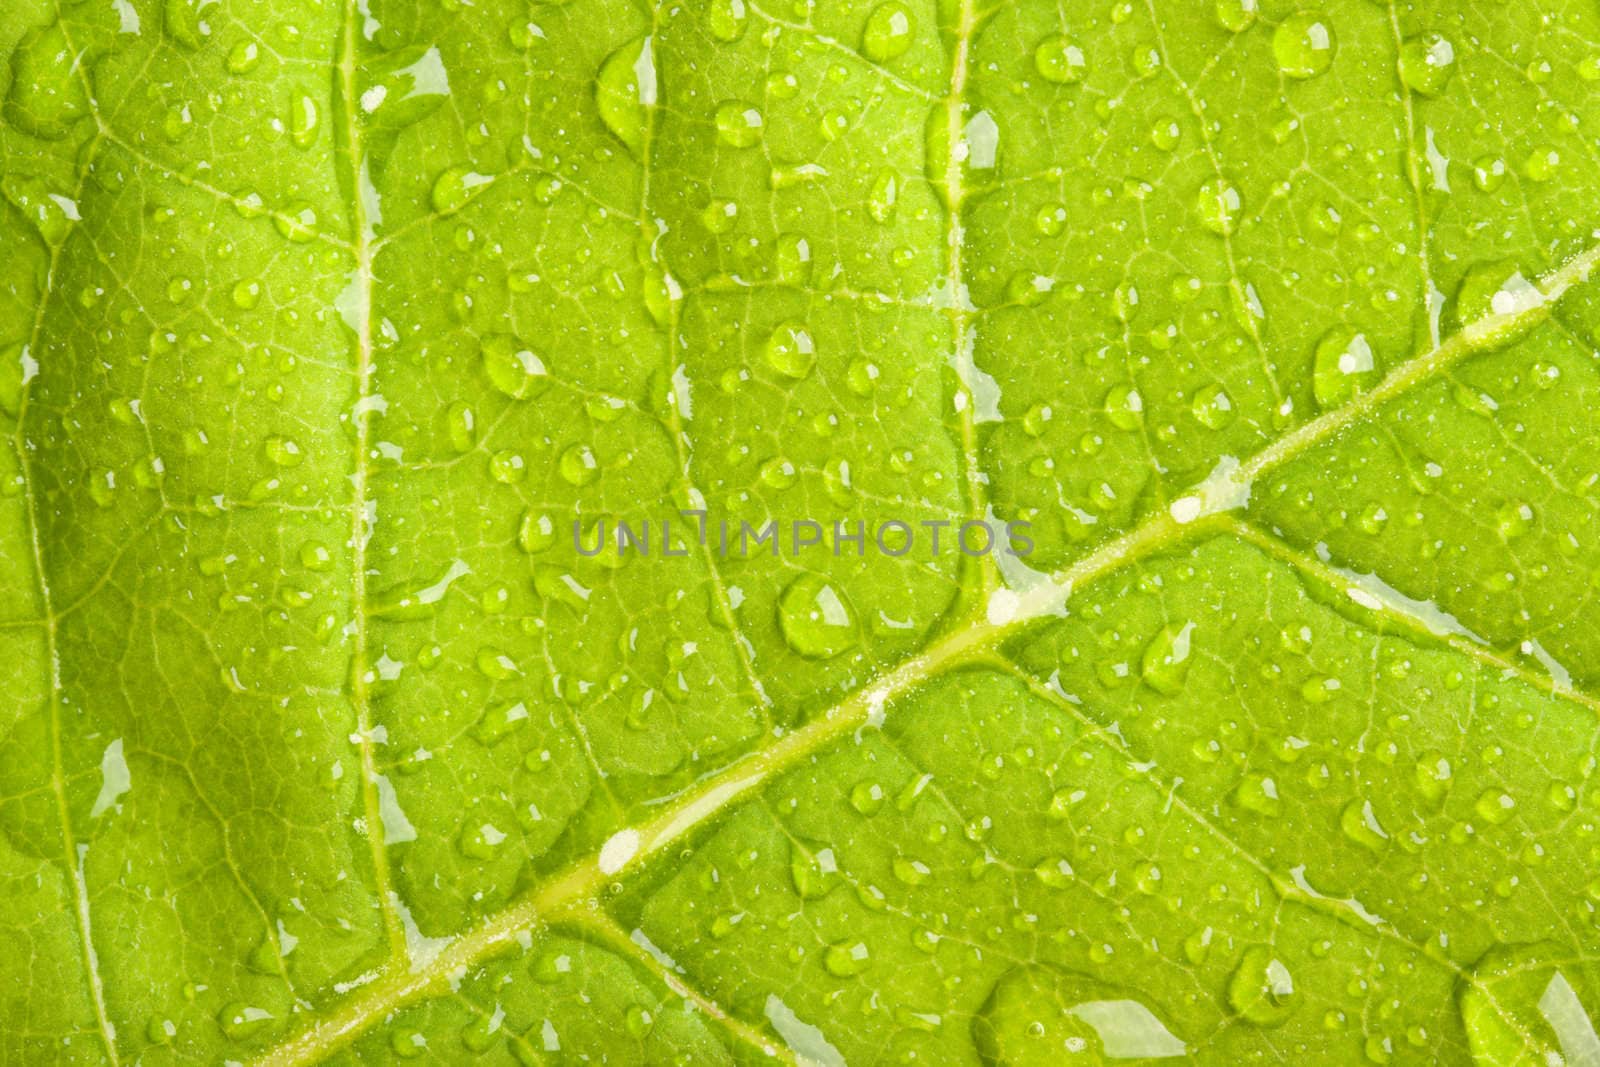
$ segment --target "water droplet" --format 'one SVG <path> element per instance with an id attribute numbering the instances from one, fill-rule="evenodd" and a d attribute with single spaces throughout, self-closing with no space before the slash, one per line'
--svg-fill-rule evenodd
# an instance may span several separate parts
<path id="1" fill-rule="evenodd" d="M 476 444 L 475 416 L 470 406 L 461 401 L 455 401 L 447 408 L 445 416 L 447 436 L 453 449 L 460 454 L 470 451 Z"/>
<path id="2" fill-rule="evenodd" d="M 1509 542 L 1517 539 L 1529 532 L 1534 527 L 1535 513 L 1532 507 L 1525 502 L 1513 501 L 1505 504 L 1498 508 L 1495 515 L 1497 533 L 1503 541 Z"/>
<path id="3" fill-rule="evenodd" d="M 1236 414 L 1230 397 L 1221 385 L 1208 385 L 1196 391 L 1191 404 L 1191 412 L 1198 422 L 1211 429 L 1221 429 L 1232 423 Z"/>
<path id="4" fill-rule="evenodd" d="M 711 0 L 706 13 L 707 27 L 714 38 L 723 42 L 737 41 L 744 31 L 747 17 L 746 5 L 743 0 Z"/>
<path id="5" fill-rule="evenodd" d="M 1285 1021 L 1295 1008 L 1298 998 L 1291 972 L 1270 947 L 1257 945 L 1247 948 L 1229 981 L 1228 1002 L 1243 1019 L 1261 1026 L 1276 1026 Z"/>
<path id="6" fill-rule="evenodd" d="M 881 786 L 873 782 L 860 782 L 853 787 L 850 796 L 851 806 L 860 814 L 871 817 L 881 810 L 885 800 L 885 795 Z"/>
<path id="7" fill-rule="evenodd" d="M 230 50 L 227 61 L 227 67 L 230 73 L 242 76 L 250 73 L 259 65 L 260 57 L 260 50 L 258 44 L 254 41 L 247 40 L 238 42 Z"/>
<path id="8" fill-rule="evenodd" d="M 1474 347 L 1491 348 L 1500 347 L 1524 336 L 1548 315 L 1548 305 L 1542 293 L 1513 263 L 1498 261 L 1474 265 L 1465 272 L 1456 293 L 1456 318 L 1463 328 L 1472 328 Z"/>
<path id="9" fill-rule="evenodd" d="M 280 235 L 295 243 L 305 243 L 314 239 L 317 233 L 318 217 L 315 210 L 309 203 L 298 202 L 288 206 L 273 216 L 273 223 Z"/>
<path id="10" fill-rule="evenodd" d="M 563 479 L 573 486 L 583 486 L 593 483 L 600 475 L 599 463 L 591 448 L 586 444 L 573 444 L 563 451 L 557 464 Z"/>
<path id="11" fill-rule="evenodd" d="M 1273 35 L 1273 51 L 1279 70 L 1289 78 L 1308 79 L 1324 73 L 1331 66 L 1336 48 L 1334 32 L 1326 17 L 1318 13 L 1302 12 L 1291 16 L 1279 24 Z"/>
<path id="12" fill-rule="evenodd" d="M 204 16 L 207 9 L 215 5 L 218 0 L 166 0 L 163 24 L 168 36 L 188 50 L 198 50 L 213 31 Z"/>
<path id="13" fill-rule="evenodd" d="M 290 122 L 291 140 L 298 147 L 304 149 L 311 147 L 316 141 L 321 125 L 320 111 L 317 102 L 310 95 L 300 94 L 290 103 Z"/>
<path id="14" fill-rule="evenodd" d="M 479 670 L 484 676 L 493 680 L 508 680 L 519 675 L 521 671 L 515 661 L 505 652 L 491 646 L 485 646 L 477 652 L 476 663 Z"/>
<path id="15" fill-rule="evenodd" d="M 645 35 L 612 52 L 603 63 L 596 81 L 596 103 L 601 117 L 608 129 L 636 155 L 641 152 L 650 121 L 650 111 L 658 102 L 658 79 L 651 38 Z"/>
<path id="16" fill-rule="evenodd" d="M 422 120 L 439 109 L 450 94 L 449 78 L 438 48 L 418 43 L 384 55 L 365 64 L 359 96 L 360 111 L 367 124 L 379 129 L 399 130 Z"/>
<path id="17" fill-rule="evenodd" d="M 1203 182 L 1197 194 L 1196 205 L 1197 217 L 1202 226 L 1214 233 L 1226 236 L 1234 232 L 1242 205 L 1242 198 L 1237 188 L 1225 180 L 1214 179 Z"/>
<path id="18" fill-rule="evenodd" d="M 260 1035 L 273 1025 L 274 1018 L 270 1012 L 263 1008 L 249 1005 L 242 1002 L 231 1002 L 223 1007 L 217 1017 L 219 1025 L 228 1037 L 237 1040 L 244 1040 Z"/>
<path id="19" fill-rule="evenodd" d="M 1119 429 L 1134 430 L 1140 425 L 1143 419 L 1143 399 L 1135 387 L 1123 385 L 1114 387 L 1108 391 L 1103 401 L 1103 411 L 1110 422 Z"/>
<path id="20" fill-rule="evenodd" d="M 1347 839 L 1372 851 L 1382 851 L 1390 841 L 1389 834 L 1381 824 L 1369 801 L 1357 799 L 1349 802 L 1343 809 L 1340 816 L 1340 829 Z"/>
<path id="21" fill-rule="evenodd" d="M 235 306 L 242 310 L 251 310 L 258 306 L 262 292 L 262 286 L 259 281 L 252 279 L 238 281 L 234 286 L 231 293 L 232 300 Z"/>
<path id="22" fill-rule="evenodd" d="M 831 974 L 840 977 L 849 977 L 860 974 L 867 969 L 871 962 L 869 949 L 864 941 L 848 939 L 828 946 L 824 952 L 824 965 Z"/>
<path id="23" fill-rule="evenodd" d="M 869 213 L 876 222 L 883 223 L 889 222 L 894 214 L 900 186 L 900 177 L 892 170 L 883 170 L 877 175 L 869 192 L 867 201 Z"/>
<path id="24" fill-rule="evenodd" d="M 875 8 L 866 21 L 862 39 L 862 51 L 869 58 L 880 63 L 887 62 L 901 56 L 910 48 L 915 24 L 909 9 L 897 0 L 892 0 Z"/>
<path id="25" fill-rule="evenodd" d="M 89 114 L 90 106 L 80 70 L 87 67 L 93 57 L 73 48 L 59 20 L 23 35 L 11 55 L 11 83 L 4 110 L 5 118 L 33 136 L 51 140 L 63 138 L 75 123 Z"/>
<path id="26" fill-rule="evenodd" d="M 1474 809 L 1480 818 L 1492 825 L 1501 825 L 1508 821 L 1516 809 L 1515 799 L 1501 789 L 1489 789 L 1480 795 L 1474 805 Z"/>
<path id="27" fill-rule="evenodd" d="M 971 1023 L 971 1036 L 981 1061 L 990 1067 L 1038 1067 L 1043 1064 L 1101 1064 L 1119 1060 L 1148 1060 L 1181 1057 L 1190 1051 L 1151 1008 L 1125 990 L 1051 966 L 1035 964 L 1016 967 L 1000 977 Z"/>
<path id="28" fill-rule="evenodd" d="M 1427 96 L 1437 96 L 1445 90 L 1455 69 L 1455 53 L 1451 42 L 1438 33 L 1428 33 L 1405 41 L 1400 50 L 1398 67 L 1401 79 L 1408 88 Z"/>
<path id="29" fill-rule="evenodd" d="M 1374 354 L 1364 335 L 1345 327 L 1336 327 L 1324 335 L 1315 346 L 1313 361 L 1313 390 L 1316 401 L 1325 410 L 1343 405 L 1370 387 L 1377 379 Z"/>
<path id="30" fill-rule="evenodd" d="M 789 646 L 804 657 L 825 658 L 837 655 L 854 646 L 859 639 L 854 615 L 844 597 L 822 576 L 808 573 L 801 575 L 791 582 L 780 596 L 778 606 L 780 628 Z"/>
<path id="31" fill-rule="evenodd" d="M 297 443 L 290 439 L 279 436 L 271 436 L 264 441 L 264 451 L 269 461 L 278 467 L 289 468 L 299 466 L 304 460 L 304 455 Z"/>
<path id="32" fill-rule="evenodd" d="M 1600 1040 L 1593 1020 L 1600 1017 L 1600 993 L 1593 988 L 1582 965 L 1573 961 L 1581 955 L 1552 942 L 1495 946 L 1474 964 L 1461 986 L 1458 1003 L 1473 1059 L 1479 1067 L 1506 1067 L 1513 1064 L 1584 1065 L 1600 1062 Z"/>
<path id="33" fill-rule="evenodd" d="M 1191 653 L 1191 639 L 1195 624 L 1188 621 L 1181 626 L 1170 624 L 1162 629 L 1146 646 L 1141 661 L 1141 676 L 1146 683 L 1162 694 L 1173 695 L 1182 692 L 1189 668 Z"/>
<path id="34" fill-rule="evenodd" d="M 765 360 L 774 370 L 791 379 L 803 379 L 811 373 L 816 358 L 814 345 L 811 336 L 802 323 L 791 321 L 779 325 L 767 338 L 764 347 Z"/>
<path id="35" fill-rule="evenodd" d="M 69 197 L 53 192 L 43 180 L 34 176 L 12 175 L 0 182 L 0 188 L 6 197 L 30 222 L 48 246 L 55 248 L 63 243 L 80 217 L 77 203 Z"/>
<path id="36" fill-rule="evenodd" d="M 1214 11 L 1217 21 L 1223 28 L 1235 33 L 1241 32 L 1250 26 L 1256 19 L 1258 12 L 1257 0 L 1216 0 Z"/>
<path id="37" fill-rule="evenodd" d="M 1034 218 L 1035 228 L 1040 235 L 1046 237 L 1057 237 L 1064 231 L 1067 217 L 1065 206 L 1057 204 L 1049 204 L 1040 208 Z"/>
<path id="38" fill-rule="evenodd" d="M 493 334 L 481 342 L 481 355 L 486 374 L 496 389 L 508 397 L 523 400 L 548 383 L 546 368 L 538 356 L 520 339 L 508 334 Z"/>
<path id="39" fill-rule="evenodd" d="M 414 1059 L 422 1057 L 427 1051 L 427 1042 L 425 1037 L 420 1031 L 410 1028 L 399 1028 L 390 1033 L 389 1044 L 392 1051 L 399 1059 Z"/>
<path id="40" fill-rule="evenodd" d="M 1068 84 L 1080 81 L 1086 73 L 1086 62 L 1080 47 L 1070 38 L 1063 36 L 1052 36 L 1040 42 L 1034 51 L 1034 65 L 1040 76 L 1053 83 Z"/>
<path id="41" fill-rule="evenodd" d="M 524 552 L 532 554 L 544 551 L 555 542 L 555 524 L 551 516 L 547 513 L 528 510 L 523 515 L 519 524 L 517 540 L 519 546 Z"/>
<path id="42" fill-rule="evenodd" d="M 1272 816 L 1278 815 L 1281 809 L 1281 801 L 1275 780 L 1268 776 L 1252 773 L 1246 775 L 1234 791 L 1233 798 L 1241 807 L 1261 815 Z"/>
<path id="43" fill-rule="evenodd" d="M 715 122 L 720 142 L 739 149 L 751 147 L 762 141 L 764 117 L 755 106 L 741 101 L 731 100 L 718 105 L 715 115 Z"/>
<path id="44" fill-rule="evenodd" d="M 483 189 L 494 182 L 493 176 L 482 174 L 465 167 L 452 167 L 441 173 L 432 187 L 430 201 L 434 210 L 441 214 L 449 214 L 458 211 Z"/>

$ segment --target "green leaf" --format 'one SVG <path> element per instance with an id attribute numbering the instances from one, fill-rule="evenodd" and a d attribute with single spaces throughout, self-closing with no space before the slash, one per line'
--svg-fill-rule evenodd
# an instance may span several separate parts
<path id="1" fill-rule="evenodd" d="M 1050 1063 L 1109 1059 L 1594 1065 L 1600 1057 L 1600 907 L 1596 711 L 1600 710 L 1599 307 L 1600 10 L 1581 4 L 994 3 L 544 0 L 11 0 L 0 23 L 0 867 L 0 1063 Z"/>

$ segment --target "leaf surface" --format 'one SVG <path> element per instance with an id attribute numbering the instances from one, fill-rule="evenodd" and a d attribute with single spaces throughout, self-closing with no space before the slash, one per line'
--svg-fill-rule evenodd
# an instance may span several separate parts
<path id="1" fill-rule="evenodd" d="M 1592 1064 L 1600 1057 L 1595 747 L 1600 684 L 1596 435 L 1600 14 L 1591 3 L 1375 5 L 922 2 L 626 4 L 615 0 L 13 0 L 0 14 L 0 579 L 0 1063 L 1043 1063 L 1116 1060 Z M 652 538 L 648 555 L 617 544 L 618 521 Z M 776 521 L 780 543 L 738 541 Z"/>

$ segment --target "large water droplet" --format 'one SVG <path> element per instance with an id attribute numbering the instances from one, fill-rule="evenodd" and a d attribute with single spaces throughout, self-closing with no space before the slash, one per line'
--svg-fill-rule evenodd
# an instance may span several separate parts
<path id="1" fill-rule="evenodd" d="M 1402 82 L 1412 90 L 1427 96 L 1437 96 L 1445 90 L 1454 71 L 1455 55 L 1452 43 L 1437 32 L 1407 39 L 1399 50 L 1398 69 Z"/>
<path id="2" fill-rule="evenodd" d="M 56 247 L 63 243 L 80 217 L 77 203 L 68 197 L 51 191 L 44 181 L 35 176 L 13 175 L 5 178 L 0 184 L 5 196 L 30 222 L 49 246 Z"/>
<path id="3" fill-rule="evenodd" d="M 1163 628 L 1146 646 L 1141 663 L 1141 674 L 1145 682 L 1160 693 L 1172 696 L 1182 691 L 1190 665 L 1193 622 L 1187 622 L 1181 625 L 1171 624 Z"/>
<path id="4" fill-rule="evenodd" d="M 1225 236 L 1233 233 L 1242 207 L 1242 198 L 1237 188 L 1225 180 L 1214 179 L 1203 182 L 1197 194 L 1196 205 L 1197 217 L 1203 227 L 1214 233 Z"/>
<path id="5" fill-rule="evenodd" d="M 1288 78 L 1307 79 L 1322 74 L 1331 66 L 1336 48 L 1336 40 L 1331 26 L 1325 15 L 1309 12 L 1302 12 L 1285 19 L 1274 32 L 1272 49 L 1279 68 Z"/>
<path id="6" fill-rule="evenodd" d="M 1040 76 L 1053 83 L 1068 84 L 1080 81 L 1086 72 L 1086 62 L 1081 49 L 1072 39 L 1064 36 L 1054 36 L 1045 39 L 1036 46 L 1034 54 L 1034 65 Z"/>
<path id="7" fill-rule="evenodd" d="M 790 583 L 779 598 L 778 609 L 780 627 L 788 644 L 801 655 L 814 658 L 825 658 L 840 654 L 857 643 L 858 633 L 854 615 L 844 597 L 824 577 L 814 574 L 803 574 Z"/>
<path id="8" fill-rule="evenodd" d="M 971 1025 L 972 1039 L 982 1061 L 991 1067 L 1038 1067 L 1045 1064 L 1100 1064 L 1118 1060 L 1144 1060 L 1186 1056 L 1188 1048 L 1149 1006 L 1123 991 L 1090 978 L 1045 965 L 1024 965 L 1006 972 L 996 983 Z"/>
<path id="9" fill-rule="evenodd" d="M 222 1008 L 217 1017 L 220 1027 L 228 1037 L 237 1040 L 243 1040 L 259 1035 L 273 1025 L 274 1018 L 270 1012 L 263 1008 L 246 1004 L 242 1002 L 232 1002 Z"/>
<path id="10" fill-rule="evenodd" d="M 1257 0 L 1216 0 L 1214 11 L 1217 21 L 1223 28 L 1235 33 L 1241 32 L 1253 23 L 1258 13 Z"/>
<path id="11" fill-rule="evenodd" d="M 902 55 L 910 48 L 915 24 L 909 9 L 897 0 L 892 0 L 875 8 L 867 19 L 862 38 L 862 52 L 869 58 L 880 63 L 889 61 Z"/>
<path id="12" fill-rule="evenodd" d="M 485 372 L 496 389 L 508 397 L 522 399 L 534 394 L 548 382 L 545 366 L 538 356 L 520 339 L 508 334 L 495 334 L 483 339 L 481 350 Z"/>
<path id="13" fill-rule="evenodd" d="M 47 139 L 58 139 L 65 136 L 73 124 L 89 114 L 89 102 L 82 73 L 92 58 L 73 47 L 59 21 L 24 34 L 11 55 L 11 84 L 4 108 L 5 118 L 30 134 Z"/>
<path id="14" fill-rule="evenodd" d="M 719 140 L 724 144 L 738 148 L 752 147 L 762 140 L 764 129 L 764 120 L 762 114 L 754 105 L 731 99 L 719 105 L 715 113 L 715 123 Z"/>
<path id="15" fill-rule="evenodd" d="M 166 0 L 163 23 L 168 36 L 186 49 L 193 51 L 199 49 L 211 35 L 212 29 L 206 18 L 207 11 L 216 4 L 218 0 Z"/>
<path id="16" fill-rule="evenodd" d="M 769 336 L 764 347 L 765 358 L 772 368 L 787 377 L 798 380 L 809 375 L 815 363 L 815 348 L 810 334 L 800 322 L 787 322 L 778 326 Z"/>
<path id="17" fill-rule="evenodd" d="M 1295 1008 L 1298 998 L 1292 973 L 1271 947 L 1257 945 L 1246 949 L 1239 964 L 1230 978 L 1227 992 L 1229 1004 L 1244 1019 L 1261 1026 L 1276 1026 L 1285 1021 Z"/>
<path id="18" fill-rule="evenodd" d="M 1346 403 L 1370 387 L 1377 377 L 1373 352 L 1364 335 L 1345 327 L 1336 327 L 1324 335 L 1315 346 L 1313 362 L 1313 390 L 1316 401 L 1323 409 L 1330 409 Z"/>
<path id="19" fill-rule="evenodd" d="M 418 44 L 386 54 L 365 64 L 358 97 L 360 112 L 366 124 L 381 130 L 398 130 L 420 121 L 439 109 L 450 94 L 449 79 L 439 51 L 436 47 Z"/>
<path id="20" fill-rule="evenodd" d="M 603 63 L 596 81 L 595 96 L 600 116 L 609 130 L 636 154 L 642 151 L 644 139 L 649 126 L 649 110 L 657 105 L 659 91 L 651 37 L 646 36 L 635 40 L 613 52 Z"/>
<path id="21" fill-rule="evenodd" d="M 1548 302 L 1540 290 L 1512 263 L 1501 261 L 1477 264 L 1466 271 L 1457 289 L 1456 302 L 1456 318 L 1464 329 L 1470 329 L 1473 347 L 1493 348 L 1505 345 L 1524 336 L 1548 315 Z"/>
<path id="22" fill-rule="evenodd" d="M 493 176 L 479 173 L 467 167 L 451 167 L 442 172 L 433 184 L 430 199 L 433 209 L 440 214 L 449 214 L 461 209 L 476 195 L 493 182 Z"/>
<path id="23" fill-rule="evenodd" d="M 1458 1002 L 1472 1056 L 1478 1067 L 1510 1067 L 1524 1063 L 1589 1067 L 1600 1062 L 1600 1039 L 1593 1021 L 1600 1016 L 1600 995 L 1586 978 L 1585 968 L 1575 961 L 1580 955 L 1549 941 L 1530 944 L 1496 946 L 1477 961 L 1461 984 Z"/>

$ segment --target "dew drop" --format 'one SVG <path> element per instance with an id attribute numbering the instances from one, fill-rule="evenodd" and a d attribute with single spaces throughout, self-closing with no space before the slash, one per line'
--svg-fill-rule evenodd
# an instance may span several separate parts
<path id="1" fill-rule="evenodd" d="M 1108 420 L 1116 427 L 1123 430 L 1134 430 L 1142 423 L 1144 410 L 1142 398 L 1138 390 L 1131 386 L 1123 385 L 1114 387 L 1106 393 L 1102 404 L 1102 408 Z"/>
<path id="2" fill-rule="evenodd" d="M 223 1007 L 217 1016 L 218 1022 L 225 1035 L 234 1040 L 244 1040 L 260 1035 L 273 1025 L 274 1018 L 270 1012 L 263 1008 L 249 1005 L 242 1002 L 231 1002 Z"/>
<path id="3" fill-rule="evenodd" d="M 869 949 L 864 941 L 847 939 L 830 945 L 824 951 L 824 965 L 828 972 L 838 977 L 849 977 L 858 975 L 867 969 L 871 962 Z"/>
<path id="4" fill-rule="evenodd" d="M 1332 28 L 1324 15 L 1308 12 L 1302 12 L 1291 16 L 1279 24 L 1273 35 L 1273 52 L 1280 71 L 1286 76 L 1297 79 L 1308 79 L 1324 73 L 1331 66 L 1336 48 L 1336 41 Z"/>
<path id="5" fill-rule="evenodd" d="M 1034 50 L 1034 66 L 1042 78 L 1057 84 L 1071 84 L 1082 80 L 1086 72 L 1086 62 L 1081 49 L 1074 41 L 1065 36 L 1052 36 L 1040 42 Z"/>
<path id="6" fill-rule="evenodd" d="M 1243 1019 L 1260 1026 L 1275 1026 L 1284 1022 L 1294 1010 L 1299 999 L 1291 972 L 1270 947 L 1257 945 L 1246 949 L 1239 964 L 1230 977 L 1228 988 L 1228 1002 Z"/>
<path id="7" fill-rule="evenodd" d="M 881 63 L 890 61 L 904 54 L 910 48 L 915 24 L 909 8 L 896 0 L 875 7 L 866 22 L 862 39 L 862 52 L 871 60 Z"/>
<path id="8" fill-rule="evenodd" d="M 1551 942 L 1494 946 L 1476 962 L 1460 985 L 1458 1005 L 1476 1067 L 1505 1067 L 1512 1064 L 1536 1063 L 1576 1067 L 1600 1062 L 1600 1036 L 1596 1032 L 1594 1019 L 1600 1018 L 1600 993 L 1593 988 L 1583 967 L 1572 962 L 1579 954 Z"/>
<path id="9" fill-rule="evenodd" d="M 586 444 L 573 444 L 563 451 L 558 462 L 558 467 L 563 479 L 573 486 L 583 486 L 593 483 L 600 475 L 599 463 L 591 448 Z"/>
<path id="10" fill-rule="evenodd" d="M 707 10 L 706 19 L 707 27 L 712 37 L 726 43 L 734 42 L 743 35 L 747 18 L 747 12 L 744 0 L 711 0 Z"/>
<path id="11" fill-rule="evenodd" d="M 493 182 L 493 176 L 482 174 L 465 167 L 452 167 L 441 173 L 432 187 L 430 201 L 434 211 L 440 214 L 450 214 L 459 210 L 484 188 Z"/>
<path id="12" fill-rule="evenodd" d="M 1146 645 L 1141 662 L 1141 675 L 1146 684 L 1164 695 L 1175 695 L 1183 690 L 1191 660 L 1191 641 L 1195 623 L 1187 622 L 1180 626 L 1172 624 L 1165 627 Z"/>
<path id="13" fill-rule="evenodd" d="M 798 654 L 811 658 L 828 658 L 839 654 L 854 646 L 859 638 L 854 615 L 844 597 L 822 575 L 801 574 L 785 588 L 778 601 L 779 625 L 786 641 Z"/>
<path id="14" fill-rule="evenodd" d="M 1230 32 L 1239 33 L 1249 27 L 1255 20 L 1258 14 L 1257 0 L 1216 0 L 1213 11 L 1218 24 Z"/>
<path id="15" fill-rule="evenodd" d="M 998 979 L 971 1023 L 971 1038 L 981 1061 L 989 1067 L 1036 1067 L 1043 1064 L 1100 1064 L 1122 1060 L 1153 1060 L 1186 1056 L 1189 1050 L 1150 1006 L 1123 989 L 1049 965 L 1029 964 L 1010 969 Z"/>
<path id="16" fill-rule="evenodd" d="M 816 359 L 815 348 L 811 336 L 803 324 L 796 321 L 781 323 L 768 337 L 763 348 L 767 363 L 775 370 L 786 377 L 797 380 L 803 379 L 811 373 Z"/>
<path id="17" fill-rule="evenodd" d="M 715 124 L 719 140 L 724 144 L 737 148 L 747 148 L 758 144 L 762 140 L 764 119 L 760 111 L 753 105 L 741 101 L 729 100 L 719 105 L 715 113 Z"/>
<path id="18" fill-rule="evenodd" d="M 657 105 L 659 92 L 657 71 L 654 60 L 652 39 L 645 35 L 612 52 L 602 65 L 596 81 L 595 96 L 600 116 L 608 129 L 635 154 L 642 152 L 644 140 L 650 124 L 650 110 Z"/>
<path id="19" fill-rule="evenodd" d="M 1336 327 L 1324 335 L 1316 345 L 1313 358 L 1313 393 L 1318 404 L 1324 409 L 1332 409 L 1348 402 L 1371 386 L 1377 378 L 1373 351 L 1363 335 L 1346 327 Z"/>
<path id="20" fill-rule="evenodd" d="M 514 399 L 523 399 L 533 394 L 548 382 L 546 369 L 541 359 L 520 339 L 508 334 L 493 334 L 481 342 L 481 354 L 485 372 L 493 385 L 499 392 Z"/>
<path id="21" fill-rule="evenodd" d="M 1226 236 L 1234 232 L 1242 205 L 1242 198 L 1237 188 L 1225 180 L 1214 179 L 1203 182 L 1197 194 L 1196 203 L 1197 218 L 1202 226 L 1213 233 Z"/>
<path id="22" fill-rule="evenodd" d="M 366 124 L 380 130 L 396 131 L 415 124 L 438 110 L 450 95 L 449 78 L 440 53 L 436 47 L 417 44 L 385 54 L 365 64 L 358 99 L 361 117 Z"/>
<path id="23" fill-rule="evenodd" d="M 44 139 L 55 140 L 65 137 L 72 125 L 89 114 L 90 106 L 79 69 L 92 58 L 73 48 L 59 20 L 24 35 L 11 54 L 11 83 L 4 110 L 5 118 L 28 133 Z"/>
<path id="24" fill-rule="evenodd" d="M 1203 387 L 1195 392 L 1191 405 L 1191 414 L 1200 424 L 1214 430 L 1224 428 L 1233 422 L 1236 414 L 1231 398 L 1222 386 L 1213 384 Z"/>
<path id="25" fill-rule="evenodd" d="M 1402 82 L 1410 89 L 1426 96 L 1437 96 L 1444 92 L 1455 70 L 1455 55 L 1452 43 L 1437 32 L 1407 39 L 1400 49 L 1398 68 Z"/>

